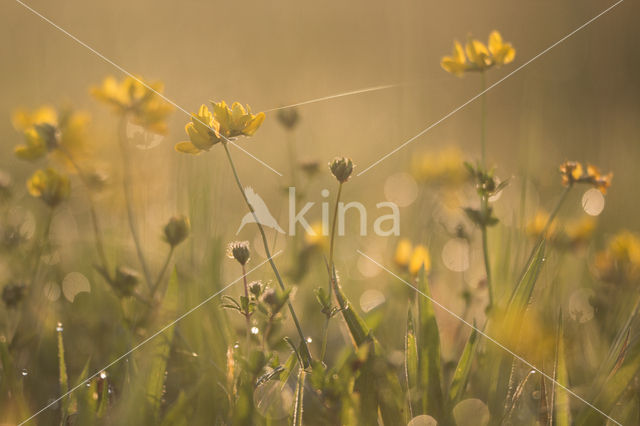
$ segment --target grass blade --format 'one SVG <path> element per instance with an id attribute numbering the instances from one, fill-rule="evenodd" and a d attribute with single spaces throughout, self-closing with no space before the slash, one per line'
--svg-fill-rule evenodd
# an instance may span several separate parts
<path id="1" fill-rule="evenodd" d="M 57 337 L 58 364 L 59 370 L 59 380 L 60 394 L 63 395 L 67 393 L 69 388 L 68 383 L 68 376 L 66 366 L 62 328 L 58 326 Z M 70 398 L 63 398 L 61 402 L 61 425 L 66 425 L 69 414 L 69 408 Z"/>
<path id="2" fill-rule="evenodd" d="M 569 388 L 569 384 L 564 343 L 564 336 L 561 313 L 558 328 L 556 348 L 556 358 L 555 362 L 556 380 L 563 387 L 554 385 L 554 399 L 553 404 L 555 423 L 556 426 L 571 426 L 570 395 L 564 388 Z"/>
<path id="3" fill-rule="evenodd" d="M 407 318 L 407 329 L 405 339 L 405 373 L 407 385 L 407 392 L 410 417 L 414 417 L 414 399 L 418 395 L 416 394 L 418 377 L 418 355 L 417 342 L 411 306 L 409 306 Z"/>
<path id="4" fill-rule="evenodd" d="M 294 407 L 293 417 L 292 422 L 292 426 L 302 426 L 303 405 L 304 391 L 305 371 L 302 367 L 299 370 L 296 389 L 296 397 Z"/>
<path id="5" fill-rule="evenodd" d="M 462 400 L 469 378 L 478 343 L 477 335 L 477 331 L 474 327 L 466 343 L 461 356 L 456 367 L 449 389 L 449 406 L 453 407 Z"/>

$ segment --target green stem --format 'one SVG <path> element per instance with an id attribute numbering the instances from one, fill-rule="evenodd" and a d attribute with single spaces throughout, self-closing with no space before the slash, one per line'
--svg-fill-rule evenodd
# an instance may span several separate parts
<path id="1" fill-rule="evenodd" d="M 330 240 L 329 259 L 328 265 L 330 271 L 334 271 L 334 251 L 335 235 L 337 218 L 338 208 L 340 201 L 343 184 L 341 181 L 339 185 L 334 208 Z M 328 337 L 328 331 L 331 312 L 327 312 L 323 332 L 321 350 L 321 360 L 324 361 L 324 356 L 325 356 Z M 329 281 L 329 287 L 328 296 L 329 304 L 331 305 L 333 291 L 333 287 L 335 286 L 334 280 L 332 274 L 330 274 Z"/>
<path id="2" fill-rule="evenodd" d="M 254 217 L 254 219 L 261 235 L 265 252 L 282 292 L 286 290 L 281 276 L 272 258 L 264 230 L 256 215 L 253 207 L 249 201 L 240 180 L 226 142 L 222 142 L 237 185 L 247 206 Z M 301 340 L 301 347 L 303 351 L 303 360 L 310 365 L 311 356 L 308 347 L 305 337 L 300 325 L 299 321 L 292 304 L 289 300 L 287 304 L 296 328 Z"/>
<path id="3" fill-rule="evenodd" d="M 162 268 L 152 289 L 150 296 L 150 300 L 153 300 L 155 294 L 159 288 L 162 282 L 162 280 L 167 270 L 174 252 L 175 246 L 172 245 L 169 251 Z"/>
<path id="4" fill-rule="evenodd" d="M 52 221 L 53 215 L 53 208 L 49 208 L 49 212 L 48 213 L 43 232 L 43 239 L 42 244 L 37 246 L 37 250 L 35 254 L 35 264 L 33 268 L 30 289 L 31 287 L 31 291 L 34 291 L 34 287 L 36 282 L 38 273 L 40 266 L 42 257 L 43 247 L 48 244 L 49 238 L 50 229 Z"/>
<path id="5" fill-rule="evenodd" d="M 492 309 L 494 302 L 494 293 L 492 285 L 492 281 L 491 266 L 488 247 L 488 227 L 484 223 L 481 227 L 482 241 L 483 256 L 486 275 L 486 279 L 488 292 L 489 296 L 489 304 L 487 309 Z M 482 204 L 482 212 L 488 212 L 488 200 L 486 196 L 482 196 L 481 202 Z"/>
<path id="6" fill-rule="evenodd" d="M 137 255 L 143 271 L 144 276 L 150 291 L 153 291 L 153 283 L 151 277 L 142 249 L 137 230 L 136 222 L 133 210 L 133 205 L 131 189 L 129 185 L 132 183 L 131 172 L 129 158 L 127 151 L 125 128 L 126 122 L 126 116 L 123 116 L 120 122 L 119 140 L 124 173 L 123 180 L 123 187 L 127 212 L 129 226 L 136 249 Z"/>
<path id="7" fill-rule="evenodd" d="M 246 341 L 246 349 L 248 355 L 249 349 L 251 338 L 251 322 L 250 317 L 251 315 L 249 309 L 249 295 L 247 279 L 246 274 L 246 270 L 245 265 L 241 265 L 242 267 L 243 282 L 244 288 L 244 292 L 247 303 L 246 313 L 245 311 L 244 314 L 246 321 L 247 328 Z"/>

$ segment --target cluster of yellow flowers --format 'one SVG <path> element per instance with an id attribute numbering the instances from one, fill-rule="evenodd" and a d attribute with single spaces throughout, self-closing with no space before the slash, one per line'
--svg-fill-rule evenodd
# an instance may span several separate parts
<path id="1" fill-rule="evenodd" d="M 441 63 L 442 68 L 451 73 L 457 76 L 463 76 L 465 72 L 472 71 L 484 71 L 494 66 L 500 66 L 512 62 L 515 57 L 515 50 L 510 43 L 505 43 L 502 38 L 499 32 L 494 30 L 490 34 L 488 42 L 488 46 L 476 39 L 469 38 L 464 49 L 458 41 L 454 41 L 453 51 L 451 56 L 446 56 L 442 58 Z"/>
<path id="2" fill-rule="evenodd" d="M 597 167 L 588 164 L 586 168 L 580 163 L 575 161 L 566 161 L 559 168 L 562 178 L 562 185 L 569 187 L 576 183 L 583 183 L 591 185 L 600 190 L 605 195 L 610 186 L 613 175 L 611 172 L 605 175 L 601 174 Z"/>
<path id="3" fill-rule="evenodd" d="M 68 176 L 58 173 L 55 169 L 49 168 L 42 170 L 37 170 L 27 182 L 27 187 L 30 194 L 46 203 L 49 207 L 54 208 L 67 198 L 70 193 L 70 182 Z"/>
<path id="4" fill-rule="evenodd" d="M 164 100 L 160 95 L 163 91 L 164 86 L 162 82 L 155 82 L 147 83 L 141 78 L 128 76 L 119 82 L 114 78 L 110 76 L 103 81 L 102 86 L 91 89 L 92 95 L 98 100 L 112 107 L 116 113 L 130 117 L 134 123 L 139 125 L 152 132 L 160 134 L 166 134 L 168 130 L 166 120 L 173 110 L 173 106 Z"/>
<path id="5" fill-rule="evenodd" d="M 605 281 L 612 282 L 631 282 L 640 279 L 640 238 L 638 235 L 626 230 L 623 230 L 612 237 L 609 241 L 606 248 L 595 255 L 594 265 L 599 277 Z"/>
<path id="6" fill-rule="evenodd" d="M 257 130 L 265 119 L 265 113 L 252 114 L 249 106 L 243 107 L 240 103 L 234 102 L 230 108 L 225 102 L 221 101 L 217 103 L 212 102 L 213 114 L 203 103 L 197 114 L 193 112 L 191 121 L 185 126 L 185 130 L 190 140 L 178 143 L 174 148 L 178 151 L 183 153 L 196 154 L 208 150 L 216 144 L 241 136 L 252 136 Z"/>
<path id="7" fill-rule="evenodd" d="M 414 246 L 409 240 L 403 238 L 397 243 L 394 259 L 397 266 L 409 272 L 411 275 L 416 276 L 424 265 L 425 271 L 429 271 L 431 267 L 431 261 L 428 249 L 424 246 L 419 244 Z"/>
<path id="8" fill-rule="evenodd" d="M 421 182 L 451 186 L 455 186 L 463 183 L 469 179 L 469 174 L 463 165 L 463 155 L 459 148 L 455 147 L 449 147 L 436 152 L 427 152 L 421 155 L 414 157 L 411 166 L 411 172 L 415 179 Z"/>

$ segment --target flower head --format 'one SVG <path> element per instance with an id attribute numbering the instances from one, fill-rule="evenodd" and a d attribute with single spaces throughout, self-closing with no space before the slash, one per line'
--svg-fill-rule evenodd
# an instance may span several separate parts
<path id="1" fill-rule="evenodd" d="M 166 134 L 168 130 L 166 120 L 173 110 L 173 106 L 164 100 L 160 95 L 163 90 L 163 83 L 159 82 L 146 83 L 139 77 L 128 76 L 119 82 L 111 75 L 104 80 L 101 87 L 96 87 L 91 90 L 92 95 L 97 99 L 112 107 L 118 113 L 124 115 L 130 115 L 134 122 L 152 132 L 160 134 Z"/>
<path id="2" fill-rule="evenodd" d="M 559 167 L 562 179 L 562 185 L 569 187 L 576 183 L 583 183 L 591 185 L 600 190 L 605 195 L 610 186 L 613 175 L 611 172 L 605 175 L 601 174 L 597 167 L 592 165 L 588 165 L 585 170 L 581 163 L 574 161 L 566 161 Z"/>
<path id="3" fill-rule="evenodd" d="M 6 284 L 2 290 L 1 297 L 7 308 L 12 308 L 16 307 L 19 302 L 23 299 L 26 291 L 26 286 L 19 284 Z"/>
<path id="4" fill-rule="evenodd" d="M 84 154 L 86 137 L 86 126 L 89 119 L 87 114 L 66 109 L 60 111 L 48 106 L 44 106 L 32 111 L 20 109 L 13 114 L 13 126 L 24 136 L 24 143 L 16 146 L 13 151 L 17 157 L 24 160 L 33 161 L 41 158 L 52 152 L 57 155 L 57 159 L 66 164 L 68 160 L 65 154 L 70 153 L 76 156 Z"/>
<path id="5" fill-rule="evenodd" d="M 638 235 L 626 230 L 619 232 L 610 239 L 606 248 L 596 254 L 594 264 L 597 273 L 603 281 L 614 282 L 621 282 L 632 281 L 640 278 L 640 238 Z"/>
<path id="6" fill-rule="evenodd" d="M 395 254 L 394 257 L 394 262 L 400 267 L 408 267 L 413 249 L 412 243 L 408 239 L 404 238 L 397 243 Z"/>
<path id="7" fill-rule="evenodd" d="M 453 51 L 451 55 L 443 57 L 441 61 L 442 68 L 451 73 L 459 77 L 463 76 L 465 72 L 472 71 L 484 71 L 495 66 L 501 66 L 512 62 L 515 56 L 515 50 L 510 43 L 504 43 L 499 32 L 494 30 L 489 37 L 488 47 L 480 41 L 469 36 L 469 37 L 464 49 L 458 41 L 454 41 Z"/>
<path id="8" fill-rule="evenodd" d="M 194 154 L 198 154 L 203 151 L 207 151 L 217 143 L 222 141 L 219 130 L 220 126 L 218 122 L 214 120 L 213 114 L 209 110 L 206 105 L 202 104 L 197 114 L 193 112 L 191 121 L 185 126 L 185 130 L 190 140 L 181 142 L 176 145 L 175 149 L 180 152 Z"/>
<path id="9" fill-rule="evenodd" d="M 165 239 L 173 248 L 182 242 L 188 237 L 190 230 L 190 223 L 188 218 L 183 215 L 172 217 L 164 228 L 164 235 Z"/>
<path id="10" fill-rule="evenodd" d="M 527 223 L 526 228 L 526 234 L 532 237 L 537 237 L 541 236 L 545 229 L 549 220 L 550 216 L 546 211 L 542 210 L 538 210 L 532 219 Z M 549 225 L 544 237 L 547 238 L 555 234 L 557 225 L 557 220 L 554 219 Z"/>
<path id="11" fill-rule="evenodd" d="M 348 181 L 353 171 L 354 166 L 352 160 L 349 158 L 343 157 L 341 158 L 337 157 L 329 163 L 329 167 L 331 172 L 337 180 L 341 183 Z"/>
<path id="12" fill-rule="evenodd" d="M 252 136 L 257 130 L 265 119 L 265 114 L 261 112 L 257 114 L 252 114 L 248 104 L 245 109 L 239 102 L 234 102 L 231 107 L 227 106 L 226 102 L 222 101 L 217 103 L 213 103 L 213 112 L 215 121 L 219 123 L 219 131 L 225 138 L 232 138 L 240 136 Z"/>
<path id="13" fill-rule="evenodd" d="M 51 167 L 43 170 L 37 170 L 27 182 L 27 186 L 29 193 L 33 196 L 41 199 L 51 208 L 55 207 L 67 198 L 70 192 L 70 183 L 68 177 L 59 173 Z"/>
<path id="14" fill-rule="evenodd" d="M 228 244 L 227 251 L 227 256 L 232 259 L 234 259 L 244 266 L 250 259 L 249 241 L 236 241 Z"/>
<path id="15" fill-rule="evenodd" d="M 128 267 L 124 266 L 119 266 L 116 270 L 115 277 L 113 281 L 113 286 L 117 293 L 121 296 L 131 296 L 140 280 L 139 274 L 134 270 Z"/>

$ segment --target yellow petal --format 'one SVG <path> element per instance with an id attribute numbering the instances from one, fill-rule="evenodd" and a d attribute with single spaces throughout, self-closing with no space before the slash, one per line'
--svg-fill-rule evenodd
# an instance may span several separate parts
<path id="1" fill-rule="evenodd" d="M 247 125 L 243 131 L 244 136 L 252 136 L 257 130 L 265 119 L 265 115 L 262 111 L 255 116 L 251 120 Z"/>
<path id="2" fill-rule="evenodd" d="M 495 56 L 496 52 L 500 51 L 503 45 L 502 37 L 498 31 L 494 30 L 495 31 L 492 31 L 489 37 L 489 48 L 490 52 Z"/>
<path id="3" fill-rule="evenodd" d="M 182 153 L 186 153 L 195 155 L 200 154 L 201 150 L 197 148 L 194 144 L 188 141 L 183 141 L 175 145 L 175 150 Z"/>
<path id="4" fill-rule="evenodd" d="M 478 40 L 470 39 L 466 45 L 466 50 L 467 56 L 472 63 L 481 68 L 487 67 L 490 63 L 489 57 L 489 53 L 486 47 L 483 43 Z"/>

